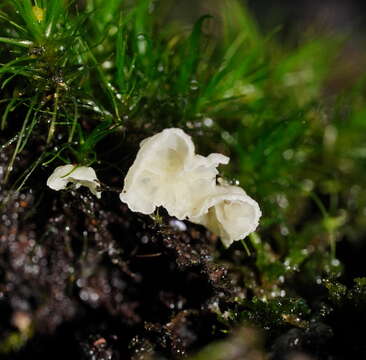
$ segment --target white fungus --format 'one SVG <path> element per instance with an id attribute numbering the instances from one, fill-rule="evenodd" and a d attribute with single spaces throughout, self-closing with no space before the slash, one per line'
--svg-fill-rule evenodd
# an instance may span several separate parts
<path id="1" fill-rule="evenodd" d="M 97 198 L 101 198 L 101 191 L 98 191 L 99 183 L 94 169 L 90 167 L 73 165 L 70 164 L 57 167 L 50 176 L 47 181 L 47 185 L 52 189 L 57 191 L 65 189 L 69 183 L 73 183 L 76 189 L 82 186 L 87 187 Z"/>
<path id="2" fill-rule="evenodd" d="M 225 164 L 229 163 L 229 158 L 220 154 L 211 154 L 207 157 L 195 154 L 195 148 L 190 136 L 180 129 L 172 128 L 163 131 L 142 141 L 137 156 L 126 177 L 120 199 L 128 205 L 131 210 L 145 214 L 152 214 L 158 206 L 164 207 L 170 215 L 180 219 L 188 219 L 192 222 L 206 226 L 211 231 L 219 236 L 226 247 L 230 246 L 233 242 L 244 238 L 257 228 L 261 212 L 257 202 L 248 196 L 242 188 L 229 185 L 222 180 L 216 185 L 217 168 L 219 164 Z"/>
<path id="3" fill-rule="evenodd" d="M 171 216 L 182 219 L 198 214 L 201 208 L 202 202 L 212 191 L 215 186 L 215 179 L 218 172 L 216 167 L 220 164 L 227 164 L 230 159 L 220 154 L 211 154 L 207 157 L 197 155 L 191 137 L 180 129 L 172 128 L 163 131 L 142 141 L 135 161 L 129 170 L 125 179 L 124 188 L 120 196 L 121 201 L 126 202 L 131 210 L 145 214 L 152 214 L 158 206 L 163 206 Z"/>
<path id="4" fill-rule="evenodd" d="M 228 247 L 235 241 L 243 239 L 251 233 L 256 230 L 261 216 L 261 212 L 258 203 L 246 194 L 244 190 L 237 186 L 228 185 L 221 178 L 212 195 L 208 196 L 202 205 L 201 212 L 199 216 L 188 218 L 192 222 L 203 225 L 215 234 L 219 235 L 224 245 Z"/>

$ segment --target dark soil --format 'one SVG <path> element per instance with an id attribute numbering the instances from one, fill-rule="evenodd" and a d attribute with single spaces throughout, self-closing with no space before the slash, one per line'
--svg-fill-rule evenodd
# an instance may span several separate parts
<path id="1" fill-rule="evenodd" d="M 215 313 L 216 307 L 230 306 L 230 298 L 241 295 L 242 289 L 236 285 L 225 267 L 214 262 L 215 242 L 203 229 L 188 227 L 187 231 L 182 231 L 187 225 L 164 216 L 161 224 L 146 216 L 131 213 L 114 193 L 104 193 L 102 201 L 98 201 L 86 190 L 55 192 L 45 188 L 46 172 L 41 169 L 37 175 L 39 183 L 34 187 L 44 187 L 42 191 L 29 189 L 18 193 L 1 189 L 1 201 L 6 200 L 6 206 L 1 209 L 0 238 L 0 302 L 2 318 L 0 335 L 2 343 L 17 330 L 31 333 L 30 339 L 20 351 L 9 354 L 6 358 L 71 359 L 119 359 L 133 357 L 138 359 L 141 353 L 161 353 L 170 358 L 181 358 L 188 350 L 192 350 L 222 336 L 219 330 L 224 327 L 218 323 Z M 2 153 L 2 170 L 8 161 L 6 153 Z"/>
<path id="2" fill-rule="evenodd" d="M 86 359 L 91 360 L 114 359 L 180 359 L 217 340 L 224 339 L 236 349 L 233 353 L 226 349 L 222 360 L 258 359 L 264 350 L 272 360 L 293 359 L 335 359 L 366 358 L 366 350 L 362 337 L 365 321 L 366 288 L 362 282 L 349 290 L 339 284 L 330 282 L 325 285 L 301 284 L 301 268 L 298 281 L 288 285 L 305 299 L 286 298 L 265 302 L 254 298 L 256 286 L 262 286 L 255 267 L 254 256 L 249 257 L 239 246 L 224 252 L 226 259 L 219 258 L 218 241 L 202 228 L 170 218 L 163 213 L 156 219 L 130 212 L 114 192 L 104 192 L 102 200 L 98 200 L 85 189 L 55 192 L 45 187 L 49 169 L 39 168 L 34 174 L 29 186 L 18 193 L 5 187 L 0 190 L 0 201 L 6 204 L 1 208 L 0 239 L 0 349 L 2 359 Z M 247 335 L 240 339 L 241 334 L 227 338 L 227 330 L 238 325 L 242 320 L 249 321 L 264 329 L 265 345 L 249 357 Z M 33 159 L 38 155 L 36 151 L 15 162 L 15 168 L 20 172 L 29 165 L 25 159 Z M 1 153 L 0 175 L 3 175 L 11 153 L 10 149 Z M 116 174 L 107 174 L 113 180 L 112 186 L 120 186 L 121 180 Z"/>

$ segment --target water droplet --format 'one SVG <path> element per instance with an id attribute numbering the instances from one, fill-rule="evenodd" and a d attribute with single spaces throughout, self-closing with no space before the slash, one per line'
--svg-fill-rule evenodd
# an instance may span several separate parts
<path id="1" fill-rule="evenodd" d="M 141 239 L 141 241 L 143 244 L 147 244 L 149 241 L 149 240 L 148 236 L 144 235 Z"/>
<path id="2" fill-rule="evenodd" d="M 137 36 L 138 44 L 137 42 L 138 49 L 141 54 L 145 54 L 146 52 L 147 46 L 147 42 L 145 36 L 146 35 L 140 34 Z"/>
<path id="3" fill-rule="evenodd" d="M 82 290 L 80 293 L 80 297 L 83 301 L 87 301 L 89 298 L 88 292 L 86 290 Z"/>
<path id="4" fill-rule="evenodd" d="M 186 225 L 183 221 L 175 220 L 171 220 L 169 224 L 170 224 L 171 227 L 178 231 L 185 231 L 187 230 L 187 226 Z"/>
<path id="5" fill-rule="evenodd" d="M 286 236 L 289 234 L 289 229 L 285 226 L 281 226 L 280 229 L 281 235 Z"/>
<path id="6" fill-rule="evenodd" d="M 111 69 L 113 66 L 113 62 L 108 60 L 106 62 L 105 60 L 102 64 L 102 68 L 105 69 Z"/>
<path id="7" fill-rule="evenodd" d="M 194 91 L 198 90 L 199 89 L 198 82 L 197 80 L 191 80 L 190 85 L 190 89 Z"/>
<path id="8" fill-rule="evenodd" d="M 204 118 L 203 122 L 206 127 L 211 127 L 214 123 L 213 119 L 207 117 L 205 118 Z"/>

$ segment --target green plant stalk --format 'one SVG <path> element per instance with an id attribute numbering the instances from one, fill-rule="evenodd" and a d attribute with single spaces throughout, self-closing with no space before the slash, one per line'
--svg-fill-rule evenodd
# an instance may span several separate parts
<path id="1" fill-rule="evenodd" d="M 57 85 L 54 95 L 54 108 L 48 134 L 47 139 L 47 144 L 49 144 L 53 137 L 55 132 L 56 126 L 56 122 L 58 109 L 59 93 L 59 88 Z"/>
<path id="2" fill-rule="evenodd" d="M 23 138 L 28 121 L 33 110 L 33 103 L 32 103 L 29 109 L 23 122 L 22 127 L 20 131 L 18 140 L 14 151 L 11 159 L 8 165 L 4 178 L 4 183 L 6 184 L 8 180 L 11 170 L 12 170 L 15 159 L 18 154 L 21 147 Z"/>
<path id="3" fill-rule="evenodd" d="M 12 38 L 2 37 L 0 37 L 0 42 L 8 44 L 15 45 L 20 47 L 27 48 L 31 47 L 34 43 L 32 41 L 26 40 L 20 40 Z"/>

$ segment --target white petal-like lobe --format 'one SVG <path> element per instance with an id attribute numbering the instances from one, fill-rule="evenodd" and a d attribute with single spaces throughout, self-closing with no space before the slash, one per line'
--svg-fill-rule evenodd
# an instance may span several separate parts
<path id="1" fill-rule="evenodd" d="M 139 151 L 133 164 L 129 170 L 125 179 L 124 188 L 120 196 L 121 201 L 126 202 L 131 210 L 145 214 L 152 214 L 158 206 L 164 207 L 170 215 L 182 219 L 192 216 L 200 211 L 202 202 L 215 187 L 215 178 L 218 173 L 217 166 L 222 163 L 228 163 L 229 159 L 221 154 L 212 154 L 207 157 L 196 155 L 194 145 L 190 136 L 180 129 L 172 128 L 163 131 L 141 142 Z"/>
<path id="2" fill-rule="evenodd" d="M 256 230 L 261 216 L 261 212 L 258 203 L 246 194 L 244 190 L 237 186 L 232 186 L 222 182 L 216 186 L 215 192 L 210 196 L 206 200 L 203 204 L 199 216 L 188 218 L 192 222 L 203 225 L 211 231 L 219 236 L 226 247 L 228 247 L 235 241 L 243 239 L 251 233 Z"/>
<path id="3" fill-rule="evenodd" d="M 50 176 L 47 181 L 47 186 L 54 190 L 58 191 L 66 188 L 69 183 L 74 183 L 76 188 L 83 186 L 88 187 L 91 192 L 98 198 L 102 197 L 101 196 L 101 192 L 97 190 L 99 185 L 99 181 L 98 180 L 94 169 L 90 167 L 73 165 L 70 164 L 57 167 Z"/>

